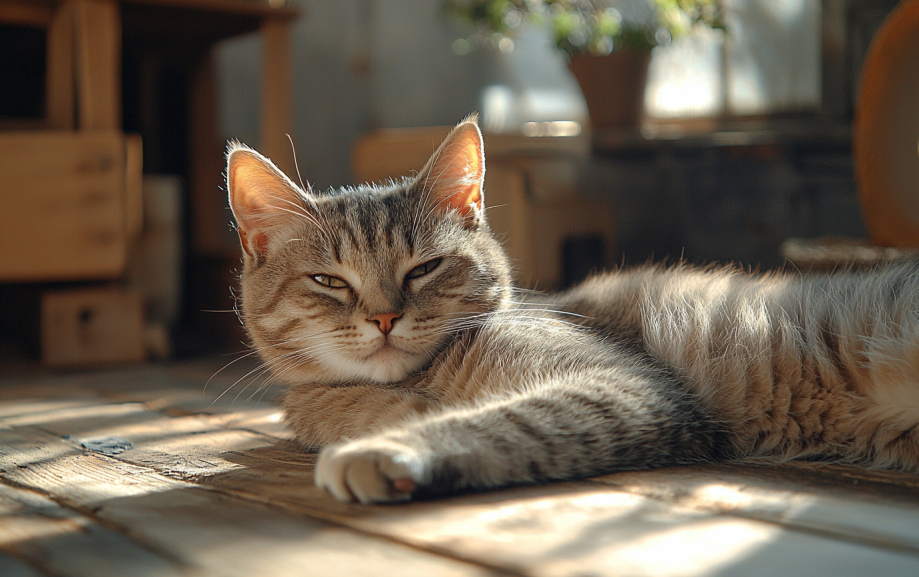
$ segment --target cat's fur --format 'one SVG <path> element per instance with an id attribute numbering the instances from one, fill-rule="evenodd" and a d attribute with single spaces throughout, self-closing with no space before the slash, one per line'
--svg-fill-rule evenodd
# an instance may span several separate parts
<path id="1" fill-rule="evenodd" d="M 289 384 L 284 401 L 288 423 L 303 446 L 322 447 L 315 480 L 340 499 L 373 502 L 401 500 L 420 494 L 582 477 L 610 471 L 754 456 L 782 459 L 815 458 L 916 471 L 919 467 L 919 266 L 913 263 L 868 272 L 810 276 L 745 274 L 728 268 L 646 267 L 600 275 L 563 294 L 543 298 L 513 290 L 507 258 L 488 228 L 483 203 L 484 154 L 480 132 L 472 118 L 456 127 L 417 177 L 398 182 L 315 193 L 296 186 L 269 161 L 244 146 L 229 147 L 228 186 L 244 252 L 241 312 L 254 346 L 278 380 Z"/>

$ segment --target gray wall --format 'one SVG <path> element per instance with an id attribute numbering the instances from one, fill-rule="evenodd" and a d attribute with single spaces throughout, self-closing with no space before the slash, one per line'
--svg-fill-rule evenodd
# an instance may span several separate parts
<path id="1" fill-rule="evenodd" d="M 319 188 L 352 183 L 348 162 L 351 143 L 361 132 L 375 128 L 452 125 L 474 110 L 490 115 L 482 98 L 485 88 L 500 82 L 513 100 L 514 110 L 524 110 L 528 120 L 580 119 L 586 114 L 580 93 L 561 56 L 551 49 L 547 35 L 525 31 L 511 55 L 492 50 L 457 57 L 450 48 L 459 31 L 441 15 L 441 2 L 434 0 L 292 0 L 304 13 L 295 25 L 293 44 L 293 136 L 303 177 Z M 257 146 L 258 128 L 259 41 L 256 35 L 225 42 L 218 52 L 223 135 Z M 499 111 L 491 110 L 489 121 L 497 127 L 520 120 L 494 117 Z"/>

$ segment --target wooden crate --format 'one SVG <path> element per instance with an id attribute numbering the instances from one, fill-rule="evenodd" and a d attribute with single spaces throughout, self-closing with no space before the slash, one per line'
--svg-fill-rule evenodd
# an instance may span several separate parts
<path id="1" fill-rule="evenodd" d="M 142 217 L 141 182 L 141 145 L 138 137 L 128 137 L 116 131 L 86 132 L 0 132 L 0 201 L 5 209 L 0 212 L 0 255 L 0 282 L 44 281 L 117 278 L 124 271 L 129 243 L 139 230 Z"/>
<path id="2" fill-rule="evenodd" d="M 43 295 L 41 308 L 42 358 L 43 363 L 50 366 L 96 365 L 117 362 L 139 362 L 147 359 L 144 338 L 144 309 L 142 296 L 134 292 L 113 287 L 51 291 Z"/>

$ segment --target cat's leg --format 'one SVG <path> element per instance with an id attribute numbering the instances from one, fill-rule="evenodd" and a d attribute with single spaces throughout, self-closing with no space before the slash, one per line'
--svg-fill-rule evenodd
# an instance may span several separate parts
<path id="1" fill-rule="evenodd" d="M 407 389 L 396 389 L 370 385 L 348 386 L 305 385 L 290 388 L 284 395 L 283 402 L 286 423 L 291 427 L 299 443 L 306 447 L 319 447 L 349 439 L 357 438 L 392 427 L 401 421 L 422 415 L 434 406 L 435 402 L 420 394 Z"/>
<path id="2" fill-rule="evenodd" d="M 465 489 L 482 489 L 514 484 L 586 477 L 618 469 L 646 468 L 715 459 L 722 439 L 720 430 L 688 393 L 662 390 L 659 383 L 643 382 L 610 383 L 582 377 L 576 385 L 553 383 L 514 397 L 466 409 L 448 410 L 366 438 L 328 447 L 321 453 L 316 472 L 316 483 L 341 500 L 367 503 L 406 500 L 416 493 L 435 494 Z"/>

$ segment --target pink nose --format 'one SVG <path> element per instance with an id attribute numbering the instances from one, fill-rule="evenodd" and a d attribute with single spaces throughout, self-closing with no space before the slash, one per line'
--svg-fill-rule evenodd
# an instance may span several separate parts
<path id="1" fill-rule="evenodd" d="M 378 313 L 380 314 L 375 314 L 367 318 L 368 322 L 375 323 L 377 327 L 384 335 L 388 335 L 392 330 L 395 323 L 402 316 L 396 313 Z"/>

